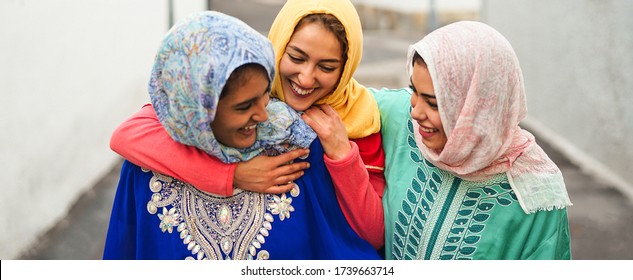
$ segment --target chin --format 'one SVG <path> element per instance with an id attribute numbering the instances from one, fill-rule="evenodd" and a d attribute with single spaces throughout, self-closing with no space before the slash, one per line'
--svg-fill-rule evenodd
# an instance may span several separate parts
<path id="1" fill-rule="evenodd" d="M 424 143 L 425 147 L 431 150 L 437 151 L 438 149 L 438 145 L 424 141 L 423 140 L 423 145 Z"/>
<path id="2" fill-rule="evenodd" d="M 284 102 L 289 106 L 296 111 L 301 112 L 302 112 L 308 109 L 313 103 L 309 97 L 304 97 L 296 96 L 294 92 L 287 88 L 284 88 L 286 93 L 287 92 L 290 94 L 284 94 L 285 100 Z"/>
<path id="3" fill-rule="evenodd" d="M 298 112 L 303 112 L 309 108 L 311 106 L 295 106 L 289 105 L 291 108 Z"/>
<path id="4" fill-rule="evenodd" d="M 289 106 L 296 111 L 301 112 L 302 112 L 308 109 L 311 105 L 311 103 L 307 105 L 303 104 L 305 102 L 295 102 L 295 100 L 291 100 L 295 98 L 297 97 L 293 97 L 289 100 L 287 97 L 286 100 L 285 100 L 288 106 Z M 288 101 L 292 101 L 290 102 Z"/>

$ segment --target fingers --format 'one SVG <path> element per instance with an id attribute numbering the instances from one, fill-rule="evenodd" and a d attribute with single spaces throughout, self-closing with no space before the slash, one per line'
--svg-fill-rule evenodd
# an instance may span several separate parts
<path id="1" fill-rule="evenodd" d="M 277 156 L 271 157 L 269 157 L 269 160 L 272 160 L 273 164 L 277 167 L 284 165 L 298 158 L 303 157 L 307 157 L 309 154 L 309 149 L 297 149 Z M 299 168 L 302 169 L 306 169 L 307 167 L 303 168 Z M 304 163 L 307 164 L 307 162 Z"/>
<path id="2" fill-rule="evenodd" d="M 303 169 L 295 171 L 290 172 L 286 171 L 281 175 L 274 179 L 274 183 L 277 185 L 281 185 L 299 179 L 302 175 L 303 177 L 304 173 Z M 295 169 L 297 168 L 293 168 L 293 170 Z"/>
<path id="3" fill-rule="evenodd" d="M 325 118 L 326 118 L 326 114 L 321 109 L 321 107 L 317 106 L 313 106 L 304 111 L 304 114 L 302 114 L 302 118 L 304 116 L 314 120 L 317 121 L 321 120 Z"/>
<path id="4" fill-rule="evenodd" d="M 271 179 L 274 185 L 281 185 L 298 179 L 304 174 L 303 170 L 309 168 L 309 163 L 305 162 L 293 162 L 295 163 L 290 163 L 279 167 L 274 170 L 271 174 L 272 178 Z"/>
<path id="5" fill-rule="evenodd" d="M 320 136 L 328 133 L 329 121 L 330 117 L 323 112 L 318 106 L 314 106 L 303 112 L 305 113 L 300 117 Z"/>
<path id="6" fill-rule="evenodd" d="M 319 108 L 323 112 L 327 115 L 331 117 L 339 117 L 338 113 L 334 108 L 327 104 L 321 104 Z"/>
<path id="7" fill-rule="evenodd" d="M 319 133 L 319 129 L 318 129 L 316 121 L 312 119 L 312 118 L 307 112 L 303 112 L 305 113 L 301 115 L 301 117 L 307 125 L 311 127 L 317 134 Z"/>
<path id="8" fill-rule="evenodd" d="M 258 156 L 248 161 L 238 163 L 234 175 L 233 185 L 245 190 L 262 193 L 278 193 L 291 189 L 289 183 L 300 178 L 304 174 L 303 170 L 309 168 L 309 163 L 304 161 L 292 162 L 297 158 L 309 155 L 309 149 L 298 149 L 276 156 L 271 157 L 267 156 Z"/>
<path id="9" fill-rule="evenodd" d="M 295 184 L 294 181 L 298 179 L 304 175 L 303 166 L 295 165 L 297 166 L 288 165 L 280 168 L 286 169 L 284 175 L 279 176 L 271 179 L 272 184 L 266 185 L 259 184 L 253 185 L 246 185 L 239 188 L 253 192 L 266 193 L 272 193 L 276 194 L 285 192 L 290 191 Z M 302 168 L 303 169 L 291 172 L 287 170 L 295 170 L 298 168 Z"/>
<path id="10" fill-rule="evenodd" d="M 315 105 L 306 110 L 302 116 L 302 117 L 307 123 L 309 119 L 314 122 L 319 124 L 326 125 L 326 124 L 330 126 L 335 123 L 342 122 L 340 117 L 337 111 L 329 105 L 325 104 L 321 104 L 319 105 Z"/>
<path id="11" fill-rule="evenodd" d="M 321 119 L 325 117 L 325 111 L 323 111 L 323 105 L 315 105 L 311 107 L 304 111 L 304 115 L 308 115 L 311 118 L 319 118 Z M 328 105 L 324 105 L 328 107 L 330 106 Z"/>
<path id="12" fill-rule="evenodd" d="M 263 186 L 261 187 L 249 185 L 249 186 L 240 187 L 241 189 L 253 192 L 262 193 L 277 194 L 284 193 L 290 191 L 294 187 L 295 183 L 286 181 L 285 183 L 277 185 L 273 185 L 264 187 Z"/>
<path id="13" fill-rule="evenodd" d="M 291 182 L 288 182 L 288 183 L 281 185 L 272 186 L 267 189 L 266 189 L 265 193 L 278 194 L 288 192 L 295 186 L 295 183 Z"/>

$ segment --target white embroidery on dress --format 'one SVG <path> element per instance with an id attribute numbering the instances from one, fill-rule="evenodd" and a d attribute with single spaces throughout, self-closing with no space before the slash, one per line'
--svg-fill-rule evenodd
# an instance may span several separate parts
<path id="1" fill-rule="evenodd" d="M 199 260 L 208 259 L 235 259 L 248 260 L 252 259 L 265 260 L 270 258 L 269 252 L 261 249 L 272 229 L 273 215 L 277 215 L 280 221 L 290 218 L 290 213 L 294 211 L 292 204 L 292 197 L 297 197 L 300 193 L 299 185 L 295 185 L 289 196 L 285 194 L 277 195 L 257 193 L 236 189 L 232 196 L 224 197 L 200 191 L 189 184 L 168 176 L 153 172 L 153 176 L 148 184 L 153 194 L 147 205 L 147 209 L 150 214 L 158 214 L 160 231 L 172 234 L 175 228 L 183 242 L 192 255 L 186 258 Z"/>

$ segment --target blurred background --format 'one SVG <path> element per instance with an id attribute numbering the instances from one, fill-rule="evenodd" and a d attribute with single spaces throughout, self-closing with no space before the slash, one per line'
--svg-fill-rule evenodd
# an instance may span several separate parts
<path id="1" fill-rule="evenodd" d="M 213 9 L 238 17 L 265 34 L 285 0 L 2 0 L 0 4 L 0 93 L 3 106 L 0 112 L 0 176 L 5 180 L 0 186 L 0 205 L 5 209 L 0 215 L 0 259 L 100 259 L 122 158 L 109 149 L 109 138 L 114 128 L 149 100 L 146 88 L 155 52 L 164 34 L 174 22 L 192 12 Z M 405 68 L 406 47 L 434 29 L 458 20 L 475 20 L 487 23 L 505 35 L 514 47 L 522 66 L 528 99 L 529 116 L 522 125 L 536 135 L 538 141 L 562 170 L 574 205 L 569 210 L 573 258 L 578 259 L 633 259 L 633 101 L 633 1 L 611 0 L 530 0 L 352 0 L 358 11 L 364 28 L 365 43 L 363 59 L 355 77 L 363 84 L 373 87 L 403 87 L 408 85 Z"/>

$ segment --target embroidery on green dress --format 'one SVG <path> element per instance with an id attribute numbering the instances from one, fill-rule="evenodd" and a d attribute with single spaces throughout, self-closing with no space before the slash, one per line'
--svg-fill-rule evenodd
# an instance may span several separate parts
<path id="1" fill-rule="evenodd" d="M 406 199 L 402 201 L 401 208 L 398 212 L 396 221 L 394 227 L 392 250 L 392 255 L 393 259 L 416 259 L 419 247 L 422 242 L 422 233 L 432 205 L 435 201 L 438 191 L 438 187 L 441 183 L 441 177 L 435 172 L 429 169 L 432 165 L 421 157 L 415 141 L 413 137 L 413 126 L 410 119 L 407 123 L 408 136 L 407 142 L 410 149 L 410 159 L 414 162 L 418 164 L 416 175 L 411 181 L 411 185 L 408 189 L 406 195 Z"/>
<path id="2" fill-rule="evenodd" d="M 435 212 L 436 217 L 429 220 L 431 208 L 439 198 L 439 188 L 442 184 L 442 172 L 421 156 L 413 137 L 413 126 L 410 119 L 407 123 L 408 136 L 407 141 L 410 151 L 410 159 L 417 164 L 416 176 L 412 179 L 397 215 L 394 227 L 392 249 L 392 259 L 415 259 L 419 258 L 442 259 L 471 259 L 476 250 L 490 212 L 496 205 L 507 206 L 518 200 L 510 187 L 505 176 L 498 175 L 485 185 L 481 183 L 458 181 L 443 183 L 448 184 L 456 183 L 453 191 L 447 191 L 443 193 L 442 201 L 453 201 L 452 205 L 458 205 L 457 209 L 446 211 Z M 439 250 L 428 247 L 429 238 L 438 242 Z M 436 224 L 437 219 L 445 222 Z M 447 184 L 444 188 L 451 188 Z"/>
<path id="3" fill-rule="evenodd" d="M 446 236 L 445 241 L 440 254 L 439 259 L 471 259 L 477 249 L 476 245 L 481 238 L 481 233 L 485 230 L 486 222 L 490 217 L 489 213 L 495 206 L 508 206 L 518 200 L 504 176 L 497 176 L 485 183 L 481 183 L 462 181 L 460 188 L 467 189 L 462 198 L 461 204 L 454 217 L 452 225 Z"/>
<path id="4" fill-rule="evenodd" d="M 294 211 L 292 204 L 292 197 L 297 197 L 300 193 L 299 185 L 295 185 L 289 196 L 285 194 L 278 195 L 254 193 L 237 189 L 232 196 L 224 197 L 203 192 L 188 184 L 168 176 L 154 172 L 149 185 L 153 195 L 147 205 L 148 213 L 157 214 L 160 229 L 164 232 L 172 234 L 175 228 L 183 242 L 192 255 L 185 259 L 221 259 L 250 260 L 254 259 L 263 260 L 270 258 L 269 252 L 260 248 L 264 244 L 274 221 L 274 215 L 277 215 L 280 221 L 290 218 L 290 213 Z"/>

